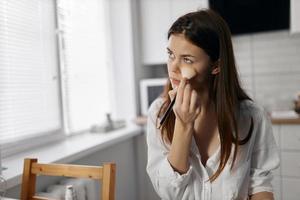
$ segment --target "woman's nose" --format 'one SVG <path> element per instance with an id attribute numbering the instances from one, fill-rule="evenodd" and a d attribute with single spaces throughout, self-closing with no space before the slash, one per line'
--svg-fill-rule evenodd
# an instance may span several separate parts
<path id="1" fill-rule="evenodd" d="M 175 72 L 176 71 L 180 71 L 180 65 L 178 60 L 176 59 L 172 60 L 172 61 L 168 63 L 170 69 Z"/>

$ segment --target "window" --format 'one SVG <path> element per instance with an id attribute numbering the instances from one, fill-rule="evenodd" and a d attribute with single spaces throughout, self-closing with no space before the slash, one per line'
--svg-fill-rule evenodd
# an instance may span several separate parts
<path id="1" fill-rule="evenodd" d="M 79 132 L 83 130 L 89 129 L 91 125 L 105 120 L 105 113 L 110 111 L 110 103 L 108 67 L 108 57 L 110 56 L 107 52 L 108 40 L 106 32 L 109 28 L 106 24 L 105 5 L 104 0 L 86 0 L 80 1 L 58 0 L 58 23 L 60 35 L 60 46 L 62 63 L 61 68 L 62 72 L 63 100 L 65 119 L 65 128 L 67 133 Z"/>
<path id="2" fill-rule="evenodd" d="M 59 131 L 62 127 L 60 110 L 58 68 L 58 62 L 55 30 L 56 26 L 55 19 L 55 4 L 50 0 L 33 0 L 29 1 L 21 0 L 16 1 L 0 0 L 0 143 L 9 143 L 19 141 L 31 137 L 35 137 L 42 134 L 51 133 Z"/>
<path id="3" fill-rule="evenodd" d="M 108 70 L 109 54 L 107 50 L 107 25 L 104 0 L 89 0 L 81 1 L 59 0 L 32 0 L 28 1 L 22 0 L 15 1 L 1 0 L 0 5 L 0 143 L 4 149 L 15 148 L 8 144 L 29 140 L 27 143 L 21 142 L 22 146 L 30 146 L 33 140 L 39 137 L 44 143 L 58 135 L 64 136 L 64 133 L 70 134 L 87 130 L 94 124 L 104 121 L 106 112 L 110 112 L 111 104 Z M 45 134 L 50 135 L 45 142 Z"/>

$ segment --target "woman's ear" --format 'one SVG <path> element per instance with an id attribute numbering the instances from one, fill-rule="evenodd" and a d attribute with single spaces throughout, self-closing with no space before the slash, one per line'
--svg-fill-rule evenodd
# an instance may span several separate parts
<path id="1" fill-rule="evenodd" d="M 219 73 L 220 71 L 220 67 L 216 66 L 218 67 L 216 67 L 212 70 L 212 74 L 215 75 Z"/>
<path id="2" fill-rule="evenodd" d="M 215 62 L 213 66 L 212 75 L 215 75 L 219 73 L 220 72 L 219 61 L 219 60 Z"/>

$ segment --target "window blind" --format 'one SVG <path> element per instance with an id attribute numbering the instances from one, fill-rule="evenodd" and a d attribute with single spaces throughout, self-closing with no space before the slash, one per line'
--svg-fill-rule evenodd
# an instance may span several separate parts
<path id="1" fill-rule="evenodd" d="M 105 113 L 110 111 L 111 106 L 110 101 L 109 83 L 110 79 L 108 75 L 109 65 L 108 54 L 108 43 L 107 30 L 109 29 L 105 12 L 105 0 L 83 0 L 79 1 L 61 0 L 57 0 L 58 16 L 58 21 L 60 37 L 61 63 L 62 77 L 64 117 L 65 127 L 67 133 L 74 133 L 89 129 L 91 125 L 105 121 Z"/>
<path id="2" fill-rule="evenodd" d="M 57 43 L 55 32 L 56 27 L 55 4 L 53 0 L 1 0 L 0 3 L 0 143 L 4 143 L 13 142 L 38 135 L 47 133 L 61 129 L 61 117 L 59 95 L 58 70 Z"/>

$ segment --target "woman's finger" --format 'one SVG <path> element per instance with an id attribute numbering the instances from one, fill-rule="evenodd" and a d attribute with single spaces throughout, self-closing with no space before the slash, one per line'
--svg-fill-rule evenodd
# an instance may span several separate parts
<path id="1" fill-rule="evenodd" d="M 186 83 L 186 78 L 183 78 L 180 82 L 180 83 L 177 90 L 176 101 L 175 103 L 178 108 L 182 103 L 183 99 L 183 97 L 184 90 Z"/>
<path id="2" fill-rule="evenodd" d="M 192 90 L 191 94 L 190 107 L 190 112 L 195 112 L 196 107 L 197 103 L 197 94 L 196 90 Z"/>
<path id="3" fill-rule="evenodd" d="M 186 84 L 186 86 L 184 90 L 183 100 L 182 105 L 182 109 L 185 111 L 189 111 L 190 106 L 191 92 L 191 86 L 190 84 Z"/>

